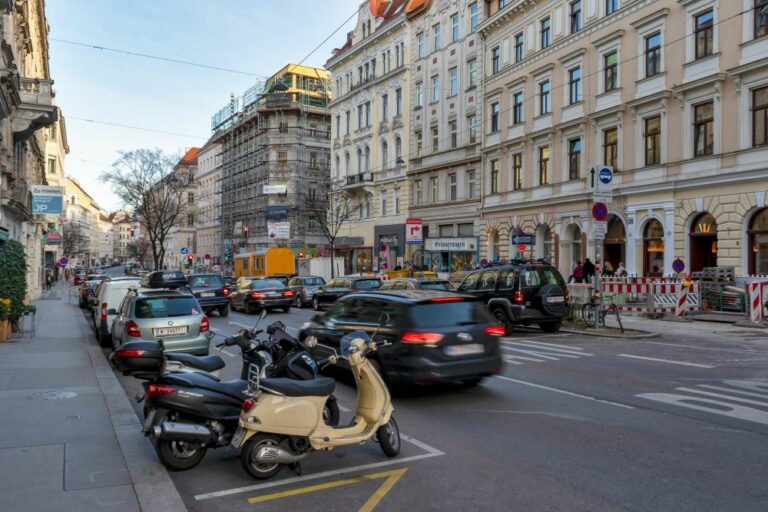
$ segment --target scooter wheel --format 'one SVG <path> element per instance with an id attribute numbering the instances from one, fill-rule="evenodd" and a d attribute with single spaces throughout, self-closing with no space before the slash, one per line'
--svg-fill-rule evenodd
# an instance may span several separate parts
<path id="1" fill-rule="evenodd" d="M 207 448 L 191 443 L 180 441 L 176 441 L 158 440 L 156 445 L 158 456 L 162 464 L 167 468 L 173 471 L 181 471 L 191 469 L 200 463 L 206 455 Z"/>
<path id="2" fill-rule="evenodd" d="M 279 473 L 283 469 L 283 464 L 269 464 L 261 463 L 256 460 L 256 455 L 261 448 L 267 446 L 277 446 L 281 443 L 282 438 L 278 436 L 269 434 L 257 434 L 248 440 L 241 450 L 241 463 L 243 468 L 248 474 L 257 479 L 268 479 Z"/>
<path id="3" fill-rule="evenodd" d="M 401 443 L 399 429 L 393 415 L 392 414 L 387 424 L 383 425 L 377 429 L 376 435 L 379 445 L 384 453 L 389 457 L 393 457 L 399 455 Z"/>
<path id="4" fill-rule="evenodd" d="M 323 419 L 326 424 L 333 427 L 338 426 L 340 419 L 340 412 L 337 401 L 330 398 L 326 402 L 323 411 Z"/>

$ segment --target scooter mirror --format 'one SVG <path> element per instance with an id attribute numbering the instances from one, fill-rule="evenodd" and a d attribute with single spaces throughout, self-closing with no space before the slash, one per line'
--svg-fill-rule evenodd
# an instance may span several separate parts
<path id="1" fill-rule="evenodd" d="M 309 348 L 313 348 L 313 347 L 317 346 L 318 342 L 317 338 L 313 336 L 308 336 L 304 341 L 304 345 Z"/>
<path id="2" fill-rule="evenodd" d="M 261 311 L 260 318 L 262 320 L 267 317 L 267 312 L 265 309 Z"/>

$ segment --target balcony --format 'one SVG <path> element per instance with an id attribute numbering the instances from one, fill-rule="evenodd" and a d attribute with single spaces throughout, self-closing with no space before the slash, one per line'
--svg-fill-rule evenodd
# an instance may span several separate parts
<path id="1" fill-rule="evenodd" d="M 19 77 L 18 82 L 18 87 L 20 103 L 12 121 L 12 129 L 16 143 L 25 140 L 33 135 L 38 129 L 52 125 L 57 120 L 57 109 L 53 105 L 52 80 Z"/>
<path id="2" fill-rule="evenodd" d="M 405 174 L 403 166 L 398 165 L 397 167 L 387 169 L 380 171 L 376 173 L 376 177 L 378 181 L 391 179 L 403 176 Z"/>
<path id="3" fill-rule="evenodd" d="M 373 174 L 370 172 L 365 172 L 354 175 L 346 176 L 346 188 L 356 188 L 373 182 Z"/>
<path id="4" fill-rule="evenodd" d="M 14 212 L 29 221 L 33 220 L 29 190 L 26 180 L 16 179 L 5 180 L 5 182 L 0 192 L 0 204 L 4 207 Z"/>

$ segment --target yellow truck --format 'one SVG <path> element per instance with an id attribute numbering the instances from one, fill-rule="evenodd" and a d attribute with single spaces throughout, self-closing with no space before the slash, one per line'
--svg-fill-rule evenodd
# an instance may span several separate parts
<path id="1" fill-rule="evenodd" d="M 281 274 L 292 276 L 296 274 L 295 258 L 296 258 L 294 251 L 288 248 L 270 248 L 236 255 L 234 259 L 234 278 L 254 276 L 261 276 Z"/>

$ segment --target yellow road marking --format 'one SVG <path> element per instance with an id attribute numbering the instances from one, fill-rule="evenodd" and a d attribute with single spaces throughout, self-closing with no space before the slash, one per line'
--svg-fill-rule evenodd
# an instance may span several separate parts
<path id="1" fill-rule="evenodd" d="M 408 468 L 401 469 L 359 476 L 332 482 L 323 483 L 291 490 L 250 498 L 247 501 L 252 504 L 303 494 L 329 489 L 360 482 L 386 478 L 384 482 L 366 502 L 358 512 L 372 512 L 378 504 L 392 488 L 399 479 L 404 475 Z"/>

